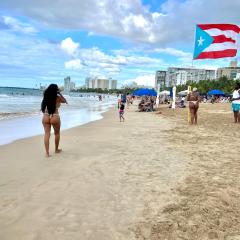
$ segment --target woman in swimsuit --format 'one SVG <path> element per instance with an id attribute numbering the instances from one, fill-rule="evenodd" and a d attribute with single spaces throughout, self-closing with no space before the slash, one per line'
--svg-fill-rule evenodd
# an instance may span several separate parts
<path id="1" fill-rule="evenodd" d="M 60 127 L 61 123 L 59 114 L 58 110 L 62 102 L 63 103 L 67 103 L 66 99 L 62 96 L 57 85 L 56 84 L 52 84 L 44 91 L 44 95 L 41 106 L 41 110 L 43 113 L 42 123 L 44 128 L 45 133 L 44 138 L 44 142 L 46 153 L 46 157 L 50 157 L 49 150 L 49 143 L 51 132 L 51 126 L 53 127 L 55 136 L 55 153 L 59 153 L 62 151 L 59 147 L 60 135 Z"/>
<path id="2" fill-rule="evenodd" d="M 191 124 L 197 124 L 197 114 L 199 106 L 199 94 L 197 92 L 197 88 L 193 88 L 193 92 L 189 93 L 188 98 L 187 96 L 187 101 L 189 101 L 189 108 L 191 116 Z"/>

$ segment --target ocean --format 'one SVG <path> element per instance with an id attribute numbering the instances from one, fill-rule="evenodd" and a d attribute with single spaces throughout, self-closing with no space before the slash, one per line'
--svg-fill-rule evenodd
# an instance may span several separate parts
<path id="1" fill-rule="evenodd" d="M 42 114 L 40 109 L 43 93 L 40 89 L 35 89 L 0 87 L 0 145 L 6 144 L 14 141 L 20 139 L 32 136 L 39 135 L 44 133 L 41 122 Z M 98 94 L 74 93 L 68 93 L 64 95 L 68 102 L 68 104 L 62 104 L 60 109 L 61 121 L 61 129 L 63 130 L 78 126 L 93 121 L 101 119 L 104 112 L 108 111 L 108 109 L 116 104 L 116 96 L 107 95 L 103 95 L 103 101 L 98 101 Z"/>

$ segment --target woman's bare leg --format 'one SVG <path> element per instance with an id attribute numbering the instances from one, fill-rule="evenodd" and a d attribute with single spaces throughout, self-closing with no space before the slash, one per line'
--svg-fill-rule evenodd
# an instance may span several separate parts
<path id="1" fill-rule="evenodd" d="M 46 157 L 50 157 L 49 150 L 49 143 L 51 132 L 51 127 L 50 120 L 49 116 L 44 116 L 42 122 L 44 129 L 45 132 L 44 137 L 44 142 L 46 154 Z"/>
<path id="2" fill-rule="evenodd" d="M 198 114 L 197 116 L 198 112 L 198 108 L 195 108 L 195 122 L 193 123 L 197 124 Z"/>
<path id="3" fill-rule="evenodd" d="M 59 153 L 63 150 L 59 149 L 60 135 L 60 128 L 61 124 L 60 117 L 58 116 L 53 116 L 51 120 L 51 125 L 52 125 L 54 129 L 55 139 L 55 153 Z"/>
<path id="4" fill-rule="evenodd" d="M 190 109 L 191 119 L 191 124 L 194 124 L 195 114 L 195 109 L 191 107 Z"/>
<path id="5" fill-rule="evenodd" d="M 239 112 L 238 111 L 234 111 L 234 122 L 237 123 L 239 118 Z"/>

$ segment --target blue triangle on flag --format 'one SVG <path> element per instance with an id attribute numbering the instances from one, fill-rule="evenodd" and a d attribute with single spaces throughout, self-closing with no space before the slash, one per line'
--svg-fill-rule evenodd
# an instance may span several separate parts
<path id="1" fill-rule="evenodd" d="M 196 27 L 196 35 L 195 40 L 194 57 L 192 58 L 196 59 L 204 50 L 205 49 L 213 43 L 214 39 L 208 33 L 204 31 L 200 28 L 197 25 Z"/>

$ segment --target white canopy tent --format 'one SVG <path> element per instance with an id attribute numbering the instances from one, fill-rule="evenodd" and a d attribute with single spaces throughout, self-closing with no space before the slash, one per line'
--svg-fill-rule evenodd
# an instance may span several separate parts
<path id="1" fill-rule="evenodd" d="M 176 93 L 181 96 L 185 96 L 189 94 L 191 92 L 189 90 L 186 90 Z"/>
<path id="2" fill-rule="evenodd" d="M 158 94 L 161 96 L 165 95 L 169 96 L 170 95 L 170 91 L 165 90 L 163 91 L 162 91 Z"/>

